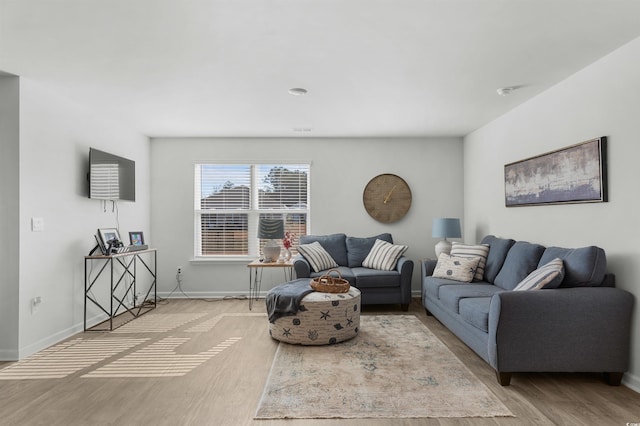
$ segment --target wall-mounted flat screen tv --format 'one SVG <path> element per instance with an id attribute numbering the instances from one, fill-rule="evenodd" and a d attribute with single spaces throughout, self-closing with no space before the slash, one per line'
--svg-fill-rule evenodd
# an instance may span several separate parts
<path id="1" fill-rule="evenodd" d="M 89 159 L 89 172 L 88 176 L 89 184 L 89 198 L 93 199 L 108 200 L 118 200 L 135 201 L 135 162 L 131 160 L 112 154 L 101 151 L 94 148 L 90 148 Z"/>

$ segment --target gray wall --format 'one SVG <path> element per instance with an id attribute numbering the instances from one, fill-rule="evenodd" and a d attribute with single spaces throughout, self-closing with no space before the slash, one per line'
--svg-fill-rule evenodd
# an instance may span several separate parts
<path id="1" fill-rule="evenodd" d="M 182 288 L 188 296 L 215 297 L 248 295 L 248 279 L 247 260 L 238 262 L 193 262 L 194 246 L 194 161 L 266 162 L 311 162 L 311 234 L 342 233 L 355 236 L 370 236 L 385 232 L 392 232 L 395 242 L 409 245 L 407 256 L 415 260 L 434 255 L 435 240 L 431 239 L 431 222 L 433 217 L 446 216 L 463 217 L 462 139 L 458 138 L 390 139 L 319 139 L 157 138 L 151 141 L 152 220 L 151 225 L 153 244 L 159 251 L 161 277 L 159 287 L 164 295 L 176 288 L 175 272 L 177 266 L 183 266 L 184 278 Z M 381 224 L 370 218 L 362 206 L 362 190 L 371 178 L 382 173 L 396 173 L 408 182 L 413 194 L 413 204 L 407 216 L 394 224 Z M 264 272 L 263 292 L 284 279 L 281 271 Z M 412 285 L 417 295 L 420 286 L 417 263 Z M 179 290 L 172 296 L 183 297 Z"/>
<path id="2" fill-rule="evenodd" d="M 0 332 L 0 355 L 4 361 L 25 357 L 82 330 L 83 324 L 84 285 L 83 258 L 95 244 L 93 237 L 98 227 L 116 227 L 116 215 L 109 209 L 105 212 L 100 202 L 87 199 L 88 151 L 91 146 L 134 159 L 136 163 L 138 200 L 134 203 L 119 203 L 119 220 L 121 231 L 136 230 L 149 231 L 149 139 L 63 97 L 51 85 L 25 78 L 19 78 L 19 102 L 12 101 L 11 115 L 19 118 L 18 143 L 12 135 L 10 156 L 1 160 L 3 167 L 6 161 L 13 180 L 8 189 L 10 205 L 3 200 L 3 223 L 6 208 L 11 221 L 10 244 L 3 244 L 2 258 L 11 274 L 4 273 L 0 287 L 2 298 L 10 303 L 12 315 L 8 322 L 2 322 L 2 330 L 12 330 L 8 336 L 5 331 Z M 44 232 L 31 232 L 31 220 L 34 216 L 44 218 Z M 42 303 L 34 310 L 31 304 L 34 297 L 41 297 Z M 3 197 L 7 191 L 4 182 L 1 187 Z M 19 242 L 13 234 L 19 232 Z"/>
<path id="3" fill-rule="evenodd" d="M 573 247 L 596 245 L 603 247 L 607 253 L 609 270 L 616 274 L 617 286 L 640 297 L 640 228 L 634 222 L 640 215 L 640 199 L 638 195 L 640 145 L 638 141 L 640 133 L 640 39 L 636 39 L 516 109 L 469 135 L 464 139 L 465 191 L 465 232 L 467 241 L 478 241 L 483 235 L 491 233 L 501 236 L 558 246 Z M 506 164 L 600 136 L 609 136 L 609 203 L 543 206 L 508 208 L 504 207 L 504 181 L 503 168 Z M 624 382 L 640 392 L 640 318 L 634 314 L 632 337 L 632 363 L 630 371 L 624 377 Z"/>
<path id="4" fill-rule="evenodd" d="M 19 77 L 11 77 L 0 73 L 0 235 L 2 239 L 0 246 L 0 268 L 2 272 L 0 280 L 0 343 L 0 359 L 13 359 L 17 358 L 18 338 L 18 288 L 17 284 L 19 279 L 18 256 L 19 236 L 19 157 Z"/>

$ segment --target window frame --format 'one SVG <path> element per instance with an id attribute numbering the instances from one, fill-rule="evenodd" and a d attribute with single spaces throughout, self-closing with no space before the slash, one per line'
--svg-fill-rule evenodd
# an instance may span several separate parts
<path id="1" fill-rule="evenodd" d="M 306 218 L 305 234 L 309 234 L 310 230 L 311 206 L 310 186 L 311 162 L 304 161 L 288 162 L 221 162 L 199 161 L 194 163 L 194 205 L 194 260 L 199 261 L 249 261 L 260 257 L 261 249 L 261 240 L 257 238 L 258 221 L 261 214 L 273 215 L 282 214 L 305 214 Z M 202 166 L 250 166 L 250 200 L 248 209 L 206 209 L 202 208 L 201 184 L 202 180 L 201 174 Z M 307 188 L 306 195 L 307 199 L 306 208 L 294 209 L 274 209 L 270 208 L 260 209 L 259 202 L 260 185 L 258 168 L 262 166 L 281 167 L 302 166 L 306 167 L 307 179 L 306 184 Z M 208 255 L 202 253 L 202 217 L 206 214 L 247 214 L 247 254 L 235 255 L 226 255 L 222 254 Z"/>

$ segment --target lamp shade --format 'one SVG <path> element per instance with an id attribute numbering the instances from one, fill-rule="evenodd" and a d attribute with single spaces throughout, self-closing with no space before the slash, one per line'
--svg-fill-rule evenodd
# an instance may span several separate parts
<path id="1" fill-rule="evenodd" d="M 280 239 L 284 237 L 284 221 L 281 219 L 266 219 L 260 218 L 258 226 L 258 238 L 263 239 Z"/>
<path id="2" fill-rule="evenodd" d="M 437 238 L 461 238 L 461 232 L 460 219 L 456 218 L 434 218 L 432 226 L 432 237 Z"/>

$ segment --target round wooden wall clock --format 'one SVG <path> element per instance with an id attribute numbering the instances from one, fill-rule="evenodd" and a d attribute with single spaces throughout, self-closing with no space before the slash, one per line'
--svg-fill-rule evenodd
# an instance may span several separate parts
<path id="1" fill-rule="evenodd" d="M 383 223 L 389 223 L 397 221 L 406 215 L 410 208 L 412 200 L 411 190 L 405 180 L 398 176 L 393 174 L 381 174 L 371 179 L 366 186 L 363 193 L 363 203 L 366 210 L 369 215 L 376 220 Z"/>

